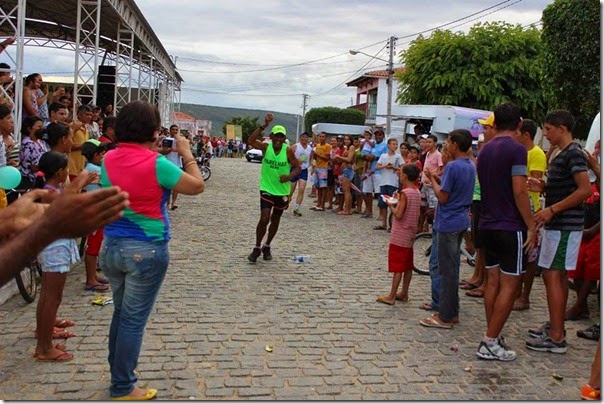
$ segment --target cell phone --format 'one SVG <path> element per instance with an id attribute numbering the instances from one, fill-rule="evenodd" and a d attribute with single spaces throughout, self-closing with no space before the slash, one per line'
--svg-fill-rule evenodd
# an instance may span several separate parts
<path id="1" fill-rule="evenodd" d="M 162 141 L 162 147 L 171 148 L 173 147 L 174 139 L 170 138 L 164 138 Z"/>

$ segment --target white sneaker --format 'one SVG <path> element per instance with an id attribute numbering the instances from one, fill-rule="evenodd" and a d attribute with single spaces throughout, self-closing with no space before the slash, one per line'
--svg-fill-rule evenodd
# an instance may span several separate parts
<path id="1" fill-rule="evenodd" d="M 508 349 L 498 343 L 496 345 L 489 347 L 483 340 L 479 346 L 476 355 L 481 358 L 487 360 L 492 360 L 511 361 L 516 358 L 516 352 Z"/>

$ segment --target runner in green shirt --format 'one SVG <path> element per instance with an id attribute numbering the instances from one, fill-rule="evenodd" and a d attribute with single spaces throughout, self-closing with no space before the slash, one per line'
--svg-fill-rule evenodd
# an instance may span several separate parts
<path id="1" fill-rule="evenodd" d="M 273 126 L 270 137 L 272 143 L 265 143 L 257 138 L 275 117 L 270 113 L 265 116 L 265 123 L 254 131 L 247 140 L 248 145 L 257 149 L 262 150 L 263 154 L 262 166 L 260 176 L 260 200 L 261 216 L 256 228 L 256 244 L 252 252 L 248 257 L 249 262 L 255 262 L 262 253 L 264 260 L 272 260 L 270 244 L 277 232 L 282 214 L 289 204 L 290 184 L 290 179 L 296 177 L 301 170 L 300 163 L 296 158 L 293 151 L 284 145 L 286 137 L 286 128 L 280 125 Z M 261 243 L 266 233 L 266 240 L 263 246 Z"/>

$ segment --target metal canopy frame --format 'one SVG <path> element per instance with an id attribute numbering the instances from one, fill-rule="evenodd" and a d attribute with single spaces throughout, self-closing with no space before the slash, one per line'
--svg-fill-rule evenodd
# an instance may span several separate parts
<path id="1" fill-rule="evenodd" d="M 164 126 L 168 126 L 176 97 L 183 80 L 176 68 L 174 61 L 167 52 L 138 7 L 133 0 L 0 0 L 0 37 L 14 36 L 17 40 L 2 53 L 10 59 L 10 71 L 15 79 L 14 83 L 22 83 L 24 74 L 24 46 L 38 46 L 75 51 L 73 105 L 85 96 L 95 102 L 98 89 L 97 79 L 100 62 L 114 64 L 116 69 L 114 112 L 135 97 L 158 105 Z M 20 139 L 23 85 L 14 85 L 15 107 L 13 111 L 15 122 L 15 136 Z M 138 88 L 138 92 L 134 95 L 133 88 Z"/>

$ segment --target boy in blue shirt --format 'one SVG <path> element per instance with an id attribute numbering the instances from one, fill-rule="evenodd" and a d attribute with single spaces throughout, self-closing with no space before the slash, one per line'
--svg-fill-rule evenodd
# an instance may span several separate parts
<path id="1" fill-rule="evenodd" d="M 464 129 L 451 131 L 447 140 L 447 149 L 452 160 L 445 166 L 440 185 L 437 180 L 436 173 L 432 171 L 424 171 L 432 184 L 438 202 L 434 224 L 434 228 L 438 235 L 438 265 L 440 276 L 439 313 L 420 320 L 420 324 L 424 326 L 451 329 L 459 320 L 459 299 L 458 292 L 460 261 L 460 247 L 463 235 L 470 226 L 469 210 L 471 206 L 476 172 L 475 166 L 468 157 L 467 152 L 471 146 L 472 140 L 471 132 Z"/>

